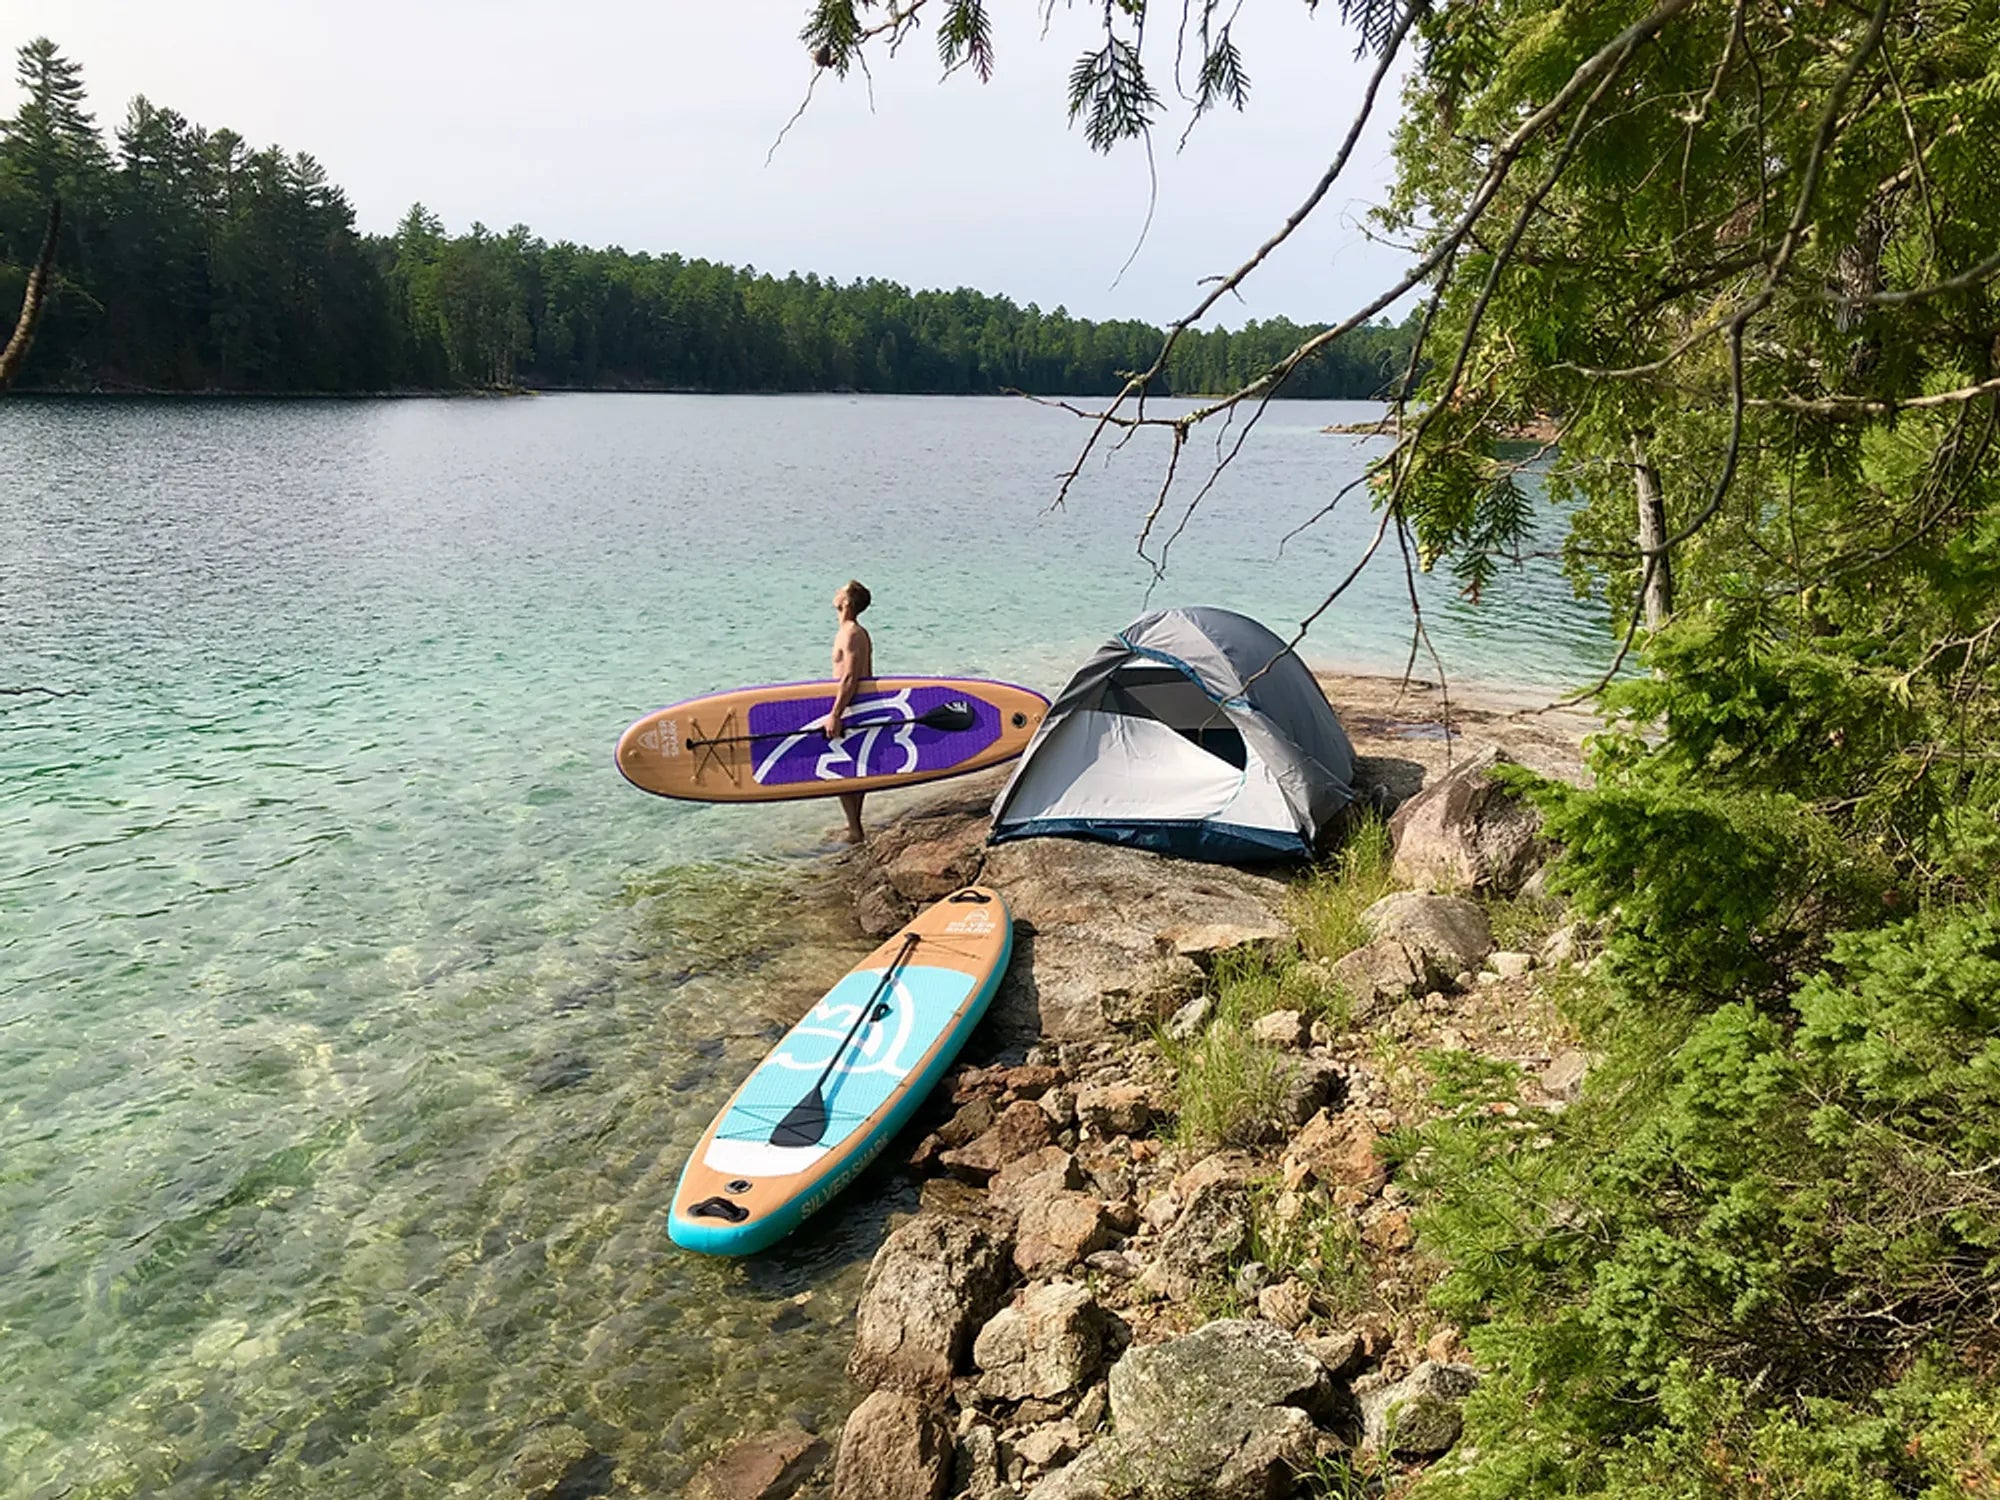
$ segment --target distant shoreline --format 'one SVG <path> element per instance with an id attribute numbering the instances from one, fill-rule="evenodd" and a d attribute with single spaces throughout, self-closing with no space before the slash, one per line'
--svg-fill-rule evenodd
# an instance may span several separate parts
<path id="1" fill-rule="evenodd" d="M 936 391 L 890 391 L 850 389 L 721 388 L 640 384 L 574 385 L 532 385 L 502 388 L 392 388 L 373 390 L 304 390 L 244 388 L 162 388 L 123 385 L 65 386 L 14 386 L 9 396 L 72 399 L 159 399 L 205 401 L 248 400 L 417 400 L 506 399 L 559 394 L 689 395 L 736 396 L 916 397 L 950 399 L 1070 400 L 1111 401 L 1118 392 L 1042 392 L 1027 394 L 996 389 L 982 392 Z M 1376 432 L 1379 423 L 1339 424 L 1322 430 L 1330 432 Z M 1280 398 L 1304 402 L 1373 401 L 1369 398 L 1307 396 Z M 1201 394 L 1175 394 L 1148 396 L 1148 400 L 1202 401 Z"/>
<path id="2" fill-rule="evenodd" d="M 1554 416 L 1542 415 L 1529 422 L 1512 427 L 1508 433 L 1509 437 L 1520 441 L 1550 444 L 1558 440 L 1561 430 Z M 1387 415 L 1370 421 L 1331 424 L 1320 429 L 1325 435 L 1394 436 L 1396 429 L 1393 417 Z"/>

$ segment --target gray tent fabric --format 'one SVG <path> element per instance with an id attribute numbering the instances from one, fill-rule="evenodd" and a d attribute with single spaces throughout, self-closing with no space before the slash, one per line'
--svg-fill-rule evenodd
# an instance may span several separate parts
<path id="1" fill-rule="evenodd" d="M 1352 747 L 1310 671 L 1276 634 L 1247 616 L 1212 606 L 1160 610 L 1131 624 L 1093 654 L 1058 696 L 995 805 L 992 841 L 1051 835 L 1084 837 L 1224 863 L 1309 854 L 1332 818 L 1352 800 Z"/>

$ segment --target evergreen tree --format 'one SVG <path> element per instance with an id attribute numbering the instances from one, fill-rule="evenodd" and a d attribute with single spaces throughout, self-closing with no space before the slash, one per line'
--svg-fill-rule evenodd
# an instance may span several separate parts
<path id="1" fill-rule="evenodd" d="M 51 40 L 42 36 L 17 49 L 16 83 L 26 96 L 16 114 L 0 124 L 0 152 L 4 152 L 8 172 L 17 176 L 26 189 L 44 202 L 59 195 L 74 200 L 79 178 L 102 165 L 103 150 L 90 113 L 83 108 L 85 95 L 80 66 L 62 57 Z"/>

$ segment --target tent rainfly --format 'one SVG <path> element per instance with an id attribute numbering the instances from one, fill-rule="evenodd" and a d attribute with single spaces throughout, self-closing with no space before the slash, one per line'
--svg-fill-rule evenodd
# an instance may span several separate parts
<path id="1" fill-rule="evenodd" d="M 1213 607 L 1183 607 L 1151 613 L 1120 632 L 1086 663 L 1057 698 L 994 807 L 993 842 L 1050 834 L 1083 837 L 1213 862 L 1268 860 L 1309 854 L 1331 818 L 1352 800 L 1352 747 L 1315 679 L 1297 656 L 1268 628 L 1241 614 Z"/>

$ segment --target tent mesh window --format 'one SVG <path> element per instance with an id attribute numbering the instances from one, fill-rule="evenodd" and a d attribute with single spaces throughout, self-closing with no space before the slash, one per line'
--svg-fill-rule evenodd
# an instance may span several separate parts
<path id="1" fill-rule="evenodd" d="M 1212 699 L 1178 670 L 1167 666 L 1145 665 L 1117 669 L 1107 680 L 1096 702 L 1083 705 L 1107 713 L 1155 720 L 1167 725 L 1199 748 L 1241 771 L 1248 763 L 1248 750 L 1241 734 Z"/>

